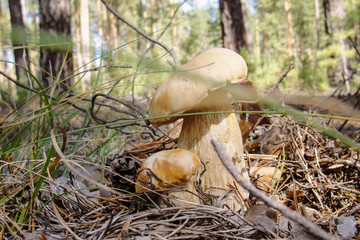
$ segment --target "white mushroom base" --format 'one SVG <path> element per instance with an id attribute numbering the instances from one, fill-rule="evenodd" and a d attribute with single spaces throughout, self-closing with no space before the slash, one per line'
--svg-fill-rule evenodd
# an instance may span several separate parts
<path id="1" fill-rule="evenodd" d="M 149 192 L 150 195 L 159 201 L 160 207 L 166 207 L 165 201 L 168 203 L 179 206 L 187 206 L 193 203 L 199 203 L 199 199 L 196 194 L 195 185 L 198 181 L 200 161 L 197 155 L 188 150 L 180 149 L 173 149 L 171 150 L 166 150 L 155 153 L 145 160 L 142 165 L 137 177 L 137 184 L 135 185 L 136 193 L 140 193 L 145 192 L 150 189 L 164 193 L 162 194 L 164 202 L 153 193 Z"/>
<path id="2" fill-rule="evenodd" d="M 203 170 L 205 165 L 205 171 L 201 177 L 201 187 L 204 192 L 216 196 L 220 200 L 224 200 L 219 196 L 223 196 L 227 192 L 232 189 L 228 184 L 235 185 L 235 181 L 229 172 L 225 168 L 218 157 L 211 143 L 211 139 L 214 137 L 220 141 L 226 151 L 232 159 L 237 169 L 242 172 L 245 179 L 249 179 L 243 155 L 243 145 L 241 133 L 236 117 L 233 112 L 228 114 L 209 114 L 188 116 L 184 117 L 184 121 L 178 143 L 178 148 L 187 149 L 198 155 L 204 166 L 202 166 Z M 249 195 L 248 192 L 237 185 L 239 191 L 233 190 L 226 195 L 226 200 L 220 204 L 227 204 L 232 210 L 238 210 L 244 207 L 243 199 L 247 199 Z M 202 109 L 202 111 L 232 111 L 231 104 L 222 105 L 221 107 L 213 107 L 206 109 Z"/>
<path id="3" fill-rule="evenodd" d="M 170 190 L 167 194 L 170 197 L 162 197 L 162 201 L 159 202 L 159 206 L 163 208 L 164 207 L 168 207 L 168 206 L 165 202 L 165 201 L 171 205 L 178 206 L 187 206 L 185 207 L 193 206 L 200 203 L 199 200 L 198 194 L 195 187 L 196 185 L 198 175 L 194 176 L 193 176 L 187 184 L 182 187 L 184 188 Z"/>

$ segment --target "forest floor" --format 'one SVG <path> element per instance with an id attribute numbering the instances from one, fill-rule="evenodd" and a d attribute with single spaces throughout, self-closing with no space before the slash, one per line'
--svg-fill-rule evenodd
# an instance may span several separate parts
<path id="1" fill-rule="evenodd" d="M 142 162 L 150 155 L 155 152 L 176 147 L 177 127 L 161 137 L 146 140 L 134 147 L 127 146 L 125 151 L 108 158 L 107 166 L 101 169 L 96 166 L 83 166 L 83 173 L 89 173 L 89 177 L 85 179 L 72 174 L 68 177 L 54 177 L 48 172 L 47 184 L 43 184 L 33 206 L 36 207 L 28 221 L 21 224 L 14 222 L 22 214 L 27 202 L 32 201 L 33 182 L 39 175 L 30 175 L 30 179 L 11 174 L 17 166 L 13 165 L 7 169 L 7 174 L 2 174 L 1 194 L 9 196 L 8 200 L 3 202 L 0 212 L 2 220 L 0 239 L 171 239 L 318 239 L 308 233 L 306 229 L 276 210 L 267 206 L 258 198 L 250 196 L 243 210 L 235 212 L 215 200 L 203 204 L 192 206 L 165 206 L 166 198 L 164 194 L 155 201 L 147 195 L 134 195 L 134 182 L 137 170 Z M 360 164 L 358 152 L 345 146 L 342 142 L 330 138 L 312 127 L 296 122 L 292 117 L 280 115 L 271 115 L 267 123 L 252 126 L 245 144 L 245 158 L 249 165 L 259 170 L 250 172 L 251 182 L 268 195 L 300 214 L 326 231 L 341 239 L 359 239 L 360 213 Z M 99 188 L 91 184 L 91 180 L 101 182 L 101 176 L 105 176 L 104 184 L 108 187 Z M 268 179 L 258 173 L 261 168 L 272 169 Z M 323 120 L 323 124 L 333 124 L 328 120 Z"/>

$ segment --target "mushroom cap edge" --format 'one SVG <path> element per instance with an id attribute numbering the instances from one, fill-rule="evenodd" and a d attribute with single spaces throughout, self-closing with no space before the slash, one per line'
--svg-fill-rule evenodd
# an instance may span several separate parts
<path id="1" fill-rule="evenodd" d="M 157 117 L 180 114 L 189 111 L 193 108 L 208 96 L 209 92 L 214 91 L 224 86 L 228 83 L 237 83 L 246 79 L 248 70 L 246 62 L 242 56 L 229 49 L 223 48 L 213 48 L 204 51 L 196 56 L 176 72 L 167 78 L 159 87 L 156 91 L 150 103 L 149 112 L 149 117 Z M 150 120 L 151 124 L 158 126 L 165 124 L 169 124 L 175 121 L 181 117 L 169 117 L 167 118 L 156 118 Z"/>

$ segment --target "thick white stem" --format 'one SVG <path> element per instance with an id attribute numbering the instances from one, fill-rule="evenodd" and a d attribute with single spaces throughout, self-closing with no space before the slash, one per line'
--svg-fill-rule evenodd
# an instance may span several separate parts
<path id="1" fill-rule="evenodd" d="M 217 196 L 220 196 L 230 189 L 228 183 L 234 185 L 234 180 L 231 174 L 225 168 L 221 162 L 211 143 L 211 139 L 215 137 L 222 143 L 226 151 L 231 157 L 238 171 L 244 173 L 244 177 L 248 180 L 248 174 L 246 170 L 246 166 L 243 155 L 243 145 L 241 133 L 236 117 L 234 113 L 229 113 L 225 114 L 214 114 L 189 116 L 185 117 L 178 142 L 178 147 L 189 150 L 196 154 L 205 165 L 205 172 L 201 178 L 201 187 L 204 192 Z M 222 101 L 214 106 L 213 100 L 210 105 L 205 102 L 202 106 L 212 106 L 210 107 L 202 107 L 201 111 L 231 111 L 233 107 L 226 101 Z M 231 209 L 238 210 L 243 206 L 243 202 L 239 199 L 239 195 L 232 191 L 228 196 L 229 199 L 225 202 Z M 248 193 L 239 186 L 241 196 L 245 199 L 248 198 Z M 219 99 L 218 95 L 215 99 Z"/>

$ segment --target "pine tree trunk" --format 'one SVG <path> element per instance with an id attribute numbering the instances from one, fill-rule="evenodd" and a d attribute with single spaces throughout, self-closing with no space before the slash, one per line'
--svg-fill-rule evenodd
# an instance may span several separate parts
<path id="1" fill-rule="evenodd" d="M 98 35 L 101 48 L 102 51 L 103 49 L 103 41 L 104 37 L 103 28 L 103 14 L 104 12 L 103 7 L 103 3 L 102 5 L 101 0 L 98 0 L 96 1 L 97 5 L 97 17 L 98 31 Z M 103 58 L 101 58 L 100 66 L 101 65 L 102 65 Z"/>
<path id="2" fill-rule="evenodd" d="M 154 34 L 155 30 L 155 21 L 154 6 L 154 0 L 150 0 L 150 18 L 151 16 L 150 30 L 149 34 L 152 35 Z"/>
<path id="3" fill-rule="evenodd" d="M 324 0 L 323 3 L 325 19 L 325 29 L 327 34 L 332 38 L 332 42 L 339 44 L 341 49 L 341 53 L 339 56 L 338 66 L 334 69 L 328 68 L 328 76 L 329 80 L 337 84 L 341 82 L 344 78 L 346 80 L 347 92 L 350 93 L 350 82 L 351 72 L 349 60 L 345 53 L 345 52 L 349 50 L 349 45 L 347 41 L 346 37 L 343 37 L 344 33 L 344 26 L 346 18 L 346 13 L 344 9 L 341 1 L 337 0 Z M 336 37 L 336 35 L 339 36 L 341 37 Z"/>
<path id="4" fill-rule="evenodd" d="M 0 31 L 3 33 L 5 33 L 5 26 L 3 12 L 2 3 L 0 0 Z M 6 44 L 6 38 L 5 34 L 1 34 L 0 44 L 3 46 L 7 45 Z M 5 49 L 3 47 L 0 52 L 0 59 L 5 59 L 6 53 Z M 0 62 L 0 71 L 4 72 L 5 70 L 5 64 L 4 62 Z M 4 86 L 3 79 L 2 75 L 1 77 L 0 75 L 0 83 L 3 87 Z"/>
<path id="5" fill-rule="evenodd" d="M 331 35 L 330 34 L 329 24 L 328 24 L 330 21 L 330 1 L 328 0 L 323 0 L 324 18 L 324 24 L 325 32 L 327 35 Z"/>
<path id="6" fill-rule="evenodd" d="M 107 44 L 109 50 L 112 50 L 117 47 L 120 46 L 120 42 L 118 40 L 117 23 L 118 25 L 116 17 L 110 12 L 109 11 L 105 11 L 106 13 L 107 25 L 105 35 L 105 37 Z M 117 1 L 115 0 L 111 0 L 113 1 L 109 1 L 114 9 L 117 10 Z"/>
<path id="7" fill-rule="evenodd" d="M 103 24 L 104 30 L 104 36 L 106 43 L 108 51 L 112 51 L 110 50 L 114 48 L 113 47 L 111 39 L 111 30 L 110 26 L 111 22 L 111 16 L 113 14 L 109 11 L 104 11 L 104 14 L 105 24 Z"/>
<path id="8" fill-rule="evenodd" d="M 0 78 L 0 84 L 1 88 L 4 92 L 8 93 L 10 100 L 9 102 L 15 98 L 16 94 L 16 89 L 14 84 L 10 81 L 9 81 L 1 75 Z M 5 16 L 3 12 L 2 3 L 0 0 L 0 31 L 3 33 L 7 32 L 6 31 L 5 22 L 4 23 Z M 1 71 L 9 75 L 9 69 L 11 68 L 7 68 L 5 62 L 0 62 L 0 71 Z M 1 34 L 1 40 L 0 45 L 5 46 L 7 42 L 6 40 L 6 36 L 5 34 Z M 7 55 L 5 48 L 1 48 L 0 55 L 0 59 L 5 59 L 6 53 Z"/>
<path id="9" fill-rule="evenodd" d="M 244 35 L 245 33 L 244 39 L 245 37 L 246 46 L 245 46 L 250 55 L 253 55 L 252 37 L 250 29 L 250 25 L 248 16 L 247 11 L 247 9 L 246 0 L 240 0 L 241 4 L 242 17 L 244 25 L 244 31 L 245 29 Z"/>
<path id="10" fill-rule="evenodd" d="M 259 21 L 258 17 L 256 17 L 255 22 L 255 31 L 256 53 L 255 58 L 256 62 L 260 63 L 261 57 L 261 53 L 260 40 L 259 25 Z"/>
<path id="11" fill-rule="evenodd" d="M 249 30 L 249 23 L 246 11 L 246 7 L 243 0 L 219 0 L 220 16 L 220 20 L 222 35 L 223 46 L 238 52 L 244 47 L 248 52 L 248 53 L 252 54 L 251 34 Z"/>
<path id="12" fill-rule="evenodd" d="M 316 32 L 316 51 L 314 65 L 313 69 L 316 70 L 318 63 L 318 53 L 320 50 L 320 29 L 320 11 L 319 0 L 314 0 L 315 14 Z M 315 74 L 315 71 L 314 72 Z"/>
<path id="13" fill-rule="evenodd" d="M 320 13 L 319 0 L 314 0 L 315 8 L 315 14 L 316 30 L 316 49 L 319 50 L 320 50 Z"/>
<path id="14" fill-rule="evenodd" d="M 42 33 L 40 38 L 42 45 L 51 44 L 46 35 L 51 34 L 54 39 L 61 35 L 70 37 L 71 33 L 70 4 L 70 0 L 39 0 L 40 14 L 40 28 Z M 42 81 L 43 87 L 48 87 L 57 79 L 61 80 L 73 71 L 73 65 L 71 41 L 69 37 L 69 42 L 67 50 L 61 50 L 42 46 L 40 50 L 40 65 L 46 71 L 42 71 Z M 60 88 L 60 92 L 64 92 L 72 85 L 72 81 L 70 79 L 63 81 L 59 84 Z"/>
<path id="15" fill-rule="evenodd" d="M 77 69 L 81 67 L 82 65 L 83 59 L 82 61 L 81 47 L 80 34 L 81 36 L 80 29 L 80 12 L 81 14 L 80 5 L 80 1 L 75 0 L 74 3 L 74 11 L 72 16 L 74 24 L 73 33 L 73 37 L 72 35 L 74 46 L 74 68 Z"/>
<path id="16" fill-rule="evenodd" d="M 21 68 L 29 69 L 29 63 L 28 59 L 29 57 L 28 50 L 26 47 L 25 39 L 26 39 L 25 33 L 25 29 L 23 11 L 21 0 L 9 0 L 10 15 L 11 19 L 12 35 L 12 43 L 14 48 L 14 52 L 15 62 L 21 66 L 16 66 L 16 76 L 18 81 L 25 82 L 26 72 Z"/>
<path id="17" fill-rule="evenodd" d="M 87 0 L 81 0 L 80 7 L 80 47 L 81 61 L 82 59 L 81 65 L 78 66 L 82 68 L 82 70 L 86 70 L 90 69 L 91 65 L 91 64 L 88 63 L 91 61 L 90 54 L 90 34 L 89 13 L 89 1 Z M 82 90 L 85 91 L 86 86 L 88 87 L 90 86 L 91 74 L 92 73 L 88 72 L 83 76 L 81 87 L 82 85 Z"/>
<path id="18" fill-rule="evenodd" d="M 284 0 L 284 6 L 286 15 L 287 25 L 287 36 L 288 52 L 288 56 L 294 56 L 294 36 L 292 24 L 292 17 L 290 9 L 291 9 L 291 0 Z"/>
<path id="19" fill-rule="evenodd" d="M 120 46 L 120 42 L 118 36 L 118 30 L 117 25 L 118 27 L 118 21 L 116 17 L 112 14 L 111 15 L 111 26 L 110 24 L 111 30 L 111 34 L 113 42 L 113 47 L 116 48 Z M 117 0 L 113 0 L 112 3 L 113 8 L 114 8 L 116 11 L 118 7 L 118 3 Z"/>

